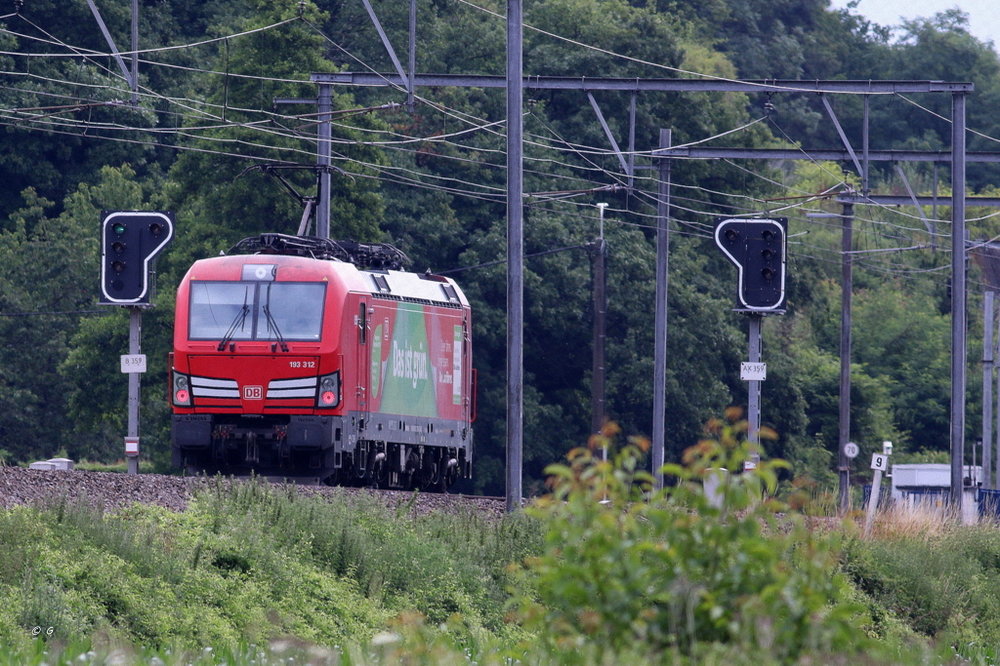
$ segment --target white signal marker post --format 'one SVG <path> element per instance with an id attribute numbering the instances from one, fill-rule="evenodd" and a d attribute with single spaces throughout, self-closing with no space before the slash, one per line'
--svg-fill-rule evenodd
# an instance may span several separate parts
<path id="1" fill-rule="evenodd" d="M 749 457 L 744 463 L 744 470 L 753 470 L 759 466 L 760 458 L 760 440 L 759 436 L 761 419 L 761 383 L 766 377 L 766 364 L 761 361 L 761 325 L 763 317 L 757 313 L 751 313 L 749 317 L 749 334 L 748 338 L 749 356 L 749 362 L 741 363 L 741 376 L 749 383 L 748 390 L 748 440 L 751 446 Z"/>
<path id="2" fill-rule="evenodd" d="M 865 537 L 869 536 L 871 527 L 880 497 L 880 489 L 883 472 L 887 470 L 889 457 L 888 453 L 876 453 L 872 454 L 871 467 L 873 474 L 872 486 L 867 509 L 864 530 Z"/>
<path id="3" fill-rule="evenodd" d="M 141 329 L 141 307 L 133 306 L 129 307 L 130 315 L 129 354 L 121 357 L 122 372 L 128 374 L 128 404 L 127 435 L 125 439 L 125 451 L 128 475 L 138 475 L 139 464 L 139 421 L 140 387 L 141 374 L 146 371 L 146 357 L 140 351 Z"/>

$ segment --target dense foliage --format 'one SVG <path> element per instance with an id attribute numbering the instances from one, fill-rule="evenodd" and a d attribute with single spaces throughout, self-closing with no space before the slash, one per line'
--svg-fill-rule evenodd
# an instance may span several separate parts
<path id="1" fill-rule="evenodd" d="M 765 462 L 753 473 L 730 475 L 724 470 L 741 468 L 751 449 L 741 438 L 746 424 L 712 423 L 715 437 L 685 452 L 685 465 L 666 466 L 666 488 L 652 493 L 652 476 L 636 469 L 643 440 L 624 447 L 613 461 L 602 461 L 599 454 L 614 432 L 611 428 L 591 441 L 591 447 L 571 451 L 569 465 L 551 465 L 553 493 L 540 501 L 534 512 L 547 527 L 546 551 L 527 562 L 536 593 L 521 600 L 526 621 L 566 663 L 584 645 L 602 662 L 639 645 L 652 657 L 669 655 L 697 657 L 721 646 L 768 655 L 778 662 L 791 663 L 810 655 L 835 655 L 865 647 L 853 636 L 855 611 L 848 601 L 846 582 L 833 572 L 837 569 L 835 535 L 814 533 L 795 519 L 774 520 L 784 505 L 759 499 L 776 488 L 779 462 Z M 714 493 L 703 490 L 709 477 L 717 483 Z"/>
<path id="2" fill-rule="evenodd" d="M 176 241 L 159 261 L 157 307 L 145 314 L 143 350 L 150 358 L 142 404 L 143 449 L 162 470 L 168 468 L 168 414 L 162 391 L 171 336 L 173 288 L 193 259 L 216 254 L 247 234 L 298 229 L 302 198 L 314 194 L 316 72 L 396 69 L 359 2 L 228 0 L 140 4 L 140 43 L 143 53 L 136 105 L 112 57 L 85 55 L 108 49 L 88 9 L 50 1 L 20 3 L 0 22 L 0 99 L 5 149 L 0 160 L 0 407 L 0 458 L 17 463 L 58 454 L 108 461 L 120 455 L 126 388 L 116 360 L 127 346 L 125 314 L 97 306 L 97 225 L 102 209 L 172 209 L 179 223 Z M 596 203 L 609 203 L 603 233 L 609 248 L 608 415 L 630 432 L 651 433 L 656 159 L 660 128 L 671 128 L 675 145 L 731 132 L 712 145 L 838 147 L 841 141 L 818 96 L 695 93 L 626 94 L 528 90 L 524 119 L 526 216 L 525 475 L 529 492 L 541 492 L 544 466 L 556 459 L 567 436 L 581 442 L 588 435 L 591 342 L 589 245 L 599 233 Z M 667 460 L 676 460 L 709 416 L 747 399 L 738 371 L 746 344 L 745 321 L 730 311 L 736 275 L 710 241 L 716 216 L 775 210 L 791 219 L 788 314 L 765 321 L 764 421 L 783 425 L 766 452 L 828 479 L 837 442 L 840 234 L 835 203 L 809 196 L 860 184 L 849 163 L 676 160 L 671 169 L 672 222 L 666 391 Z M 454 271 L 473 304 L 479 413 L 474 489 L 496 493 L 503 487 L 505 368 L 505 154 L 503 89 L 419 88 L 411 106 L 404 90 L 336 86 L 333 91 L 333 235 L 395 242 L 413 259 L 414 270 Z M 536 0 L 525 5 L 525 71 L 529 74 L 629 78 L 660 77 L 910 79 L 972 80 L 977 90 L 969 99 L 970 150 L 989 149 L 999 130 L 1000 62 L 992 48 L 971 36 L 957 10 L 906 24 L 894 42 L 888 30 L 818 0 L 658 0 Z M 940 451 L 949 442 L 948 234 L 947 209 L 914 211 L 859 206 L 856 265 L 852 437 L 866 448 L 892 438 L 900 452 Z M 416 55 L 418 71 L 498 75 L 504 73 L 504 5 L 433 2 L 419 7 Z M 871 148 L 945 149 L 950 143 L 948 95 L 870 98 Z M 400 61 L 408 41 L 405 4 L 376 3 L 375 10 Z M 860 146 L 863 103 L 859 96 L 834 96 L 830 103 L 855 147 Z M 907 184 L 918 193 L 947 192 L 947 176 L 926 163 L 906 163 Z M 128 8 L 107 6 L 103 17 L 121 49 L 129 32 Z M 877 191 L 906 191 L 897 169 L 879 163 L 869 183 Z M 997 168 L 969 163 L 969 184 L 980 194 L 998 186 Z M 989 239 L 998 235 L 990 210 L 969 209 L 971 237 Z M 968 433 L 978 428 L 977 388 L 970 381 Z M 285 186 L 258 167 L 302 165 L 281 172 Z M 975 314 L 980 292 L 974 284 L 969 309 Z M 609 132 L 617 143 L 627 156 L 610 151 Z M 979 348 L 971 325 L 970 356 Z"/>
<path id="3" fill-rule="evenodd" d="M 852 520 L 816 520 L 773 497 L 781 461 L 765 462 L 754 471 L 727 475 L 721 465 L 737 470 L 752 450 L 744 439 L 746 424 L 733 416 L 710 423 L 707 437 L 664 470 L 670 483 L 656 491 L 651 474 L 639 468 L 645 440 L 634 437 L 621 448 L 614 425 L 569 454 L 567 463 L 549 466 L 551 491 L 523 513 L 499 519 L 472 513 L 417 515 L 407 503 L 394 510 L 372 496 L 341 494 L 323 498 L 260 482 L 209 485 L 181 514 L 139 504 L 110 514 L 56 497 L 50 503 L 0 510 L 0 662 L 15 664 L 125 663 L 342 664 L 588 664 L 637 663 L 717 664 L 870 663 L 994 663 L 1000 634 L 997 583 L 1000 543 L 995 527 L 961 527 L 929 511 L 920 522 L 880 516 L 872 539 L 861 539 Z"/>
<path id="4" fill-rule="evenodd" d="M 57 499 L 45 506 L 13 508 L 0 513 L 1 564 L 0 593 L 6 601 L 0 613 L 0 641 L 5 653 L 38 639 L 60 644 L 92 637 L 112 644 L 118 640 L 156 650 L 261 644 L 285 635 L 324 645 L 367 642 L 397 614 L 418 610 L 428 622 L 439 624 L 460 613 L 468 632 L 487 631 L 505 636 L 506 564 L 535 549 L 537 529 L 524 515 L 497 522 L 471 512 L 418 517 L 405 505 L 396 511 L 371 498 L 347 495 L 328 501 L 302 496 L 293 488 L 272 488 L 260 481 L 232 487 L 225 483 L 201 494 L 183 514 L 141 504 L 109 515 L 85 504 Z"/>

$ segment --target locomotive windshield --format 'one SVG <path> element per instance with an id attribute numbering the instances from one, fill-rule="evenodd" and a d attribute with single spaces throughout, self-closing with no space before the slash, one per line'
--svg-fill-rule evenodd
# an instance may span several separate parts
<path id="1" fill-rule="evenodd" d="M 191 283 L 190 299 L 189 336 L 191 340 L 276 341 L 320 341 L 325 295 L 325 283 L 309 283 L 261 281 L 223 282 L 197 281 Z"/>

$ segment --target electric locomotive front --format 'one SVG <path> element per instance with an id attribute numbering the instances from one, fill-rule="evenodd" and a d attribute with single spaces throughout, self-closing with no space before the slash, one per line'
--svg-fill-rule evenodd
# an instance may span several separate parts
<path id="1" fill-rule="evenodd" d="M 173 411 L 172 445 L 174 464 L 195 472 L 253 474 L 399 487 L 447 488 L 455 479 L 471 475 L 472 441 L 472 383 L 469 306 L 457 286 L 447 278 L 359 266 L 345 260 L 284 255 L 274 247 L 299 247 L 299 238 L 268 235 L 260 237 L 266 253 L 217 257 L 195 262 L 178 289 L 171 385 Z"/>
<path id="2" fill-rule="evenodd" d="M 343 313 L 339 306 L 353 286 L 348 265 L 295 256 L 263 255 L 239 255 L 200 260 L 193 265 L 179 287 L 176 308 L 172 379 L 174 464 L 198 471 L 271 474 L 291 473 L 320 476 L 333 465 L 332 442 L 340 417 L 342 369 L 338 352 L 340 326 Z"/>

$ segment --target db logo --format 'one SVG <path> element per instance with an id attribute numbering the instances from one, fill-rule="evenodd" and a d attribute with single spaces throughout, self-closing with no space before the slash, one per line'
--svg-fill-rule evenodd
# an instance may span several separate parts
<path id="1" fill-rule="evenodd" d="M 243 400 L 263 400 L 263 386 L 243 386 Z"/>

